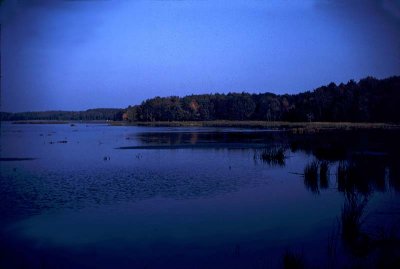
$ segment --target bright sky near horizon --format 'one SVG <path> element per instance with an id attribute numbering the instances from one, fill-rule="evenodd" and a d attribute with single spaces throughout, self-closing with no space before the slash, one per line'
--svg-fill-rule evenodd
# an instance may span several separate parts
<path id="1" fill-rule="evenodd" d="M 378 78 L 400 75 L 400 0 L 337 0 L 207 1 L 168 1 L 28 0 L 4 0 L 1 5 L 1 111 L 78 110 L 101 107 L 126 107 L 155 96 L 183 95 L 205 93 L 252 92 L 296 93 L 334 82 L 338 83 L 371 75 Z"/>

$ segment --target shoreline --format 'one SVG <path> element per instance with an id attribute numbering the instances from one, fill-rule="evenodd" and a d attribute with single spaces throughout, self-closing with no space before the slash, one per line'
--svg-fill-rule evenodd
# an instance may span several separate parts
<path id="1" fill-rule="evenodd" d="M 274 122 L 258 121 L 229 121 L 219 120 L 217 121 L 188 121 L 156 122 L 108 122 L 112 126 L 137 126 L 160 127 L 216 127 L 262 129 L 291 130 L 295 132 L 309 131 L 330 130 L 350 130 L 369 129 L 400 130 L 400 124 L 381 123 L 341 122 L 282 122 L 278 121 Z"/>
<path id="2" fill-rule="evenodd" d="M 82 123 L 83 124 L 107 124 L 110 126 L 131 126 L 154 127 L 214 127 L 237 128 L 258 129 L 289 130 L 296 133 L 325 131 L 334 130 L 400 130 L 400 124 L 384 123 L 351 122 L 292 122 L 276 121 L 272 122 L 262 121 L 229 121 L 225 120 L 205 121 L 172 121 L 168 122 L 164 121 L 146 122 L 135 122 L 102 120 L 90 121 L 46 120 L 25 120 L 21 121 L 2 121 L 5 122 L 9 122 L 13 124 L 68 124 L 73 125 Z"/>

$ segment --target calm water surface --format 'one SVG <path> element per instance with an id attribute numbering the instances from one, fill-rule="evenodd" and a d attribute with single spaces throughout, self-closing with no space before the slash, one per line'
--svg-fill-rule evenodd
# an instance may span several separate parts
<path id="1" fill-rule="evenodd" d="M 399 245 L 397 239 L 400 214 L 399 192 L 400 188 L 397 132 L 348 132 L 340 134 L 291 135 L 286 132 L 220 128 L 112 127 L 100 124 L 52 125 L 22 125 L 1 123 L 0 234 L 0 268 L 282 268 L 285 253 L 293 253 L 307 264 L 321 268 L 333 268 L 357 264 L 366 260 L 370 265 L 379 260 L 380 233 L 391 236 L 396 252 Z M 345 237 L 343 210 L 350 206 L 351 210 L 357 207 L 362 220 L 356 240 Z M 286 158 L 276 161 L 263 158 L 261 154 L 272 150 L 282 150 Z M 317 164 L 318 177 L 304 176 L 306 167 Z M 357 243 L 366 237 L 372 249 L 359 251 Z M 325 173 L 319 169 L 326 164 L 329 170 Z"/>

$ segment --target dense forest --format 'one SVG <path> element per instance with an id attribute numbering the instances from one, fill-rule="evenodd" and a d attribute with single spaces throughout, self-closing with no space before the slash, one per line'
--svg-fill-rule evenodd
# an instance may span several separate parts
<path id="1" fill-rule="evenodd" d="M 388 78 L 379 80 L 371 77 L 361 79 L 358 83 L 352 80 L 345 84 L 336 85 L 335 83 L 320 87 L 314 90 L 296 94 L 286 94 L 280 95 L 269 93 L 251 94 L 247 93 L 209 94 L 193 95 L 182 97 L 173 96 L 167 97 L 157 97 L 144 101 L 140 105 L 130 106 L 125 109 L 91 109 L 84 111 L 49 111 L 43 112 L 1 113 L 1 120 L 126 120 L 131 122 L 140 121 L 198 121 L 221 120 L 249 120 L 301 122 L 308 121 L 326 121 L 335 122 L 339 121 L 358 122 L 383 122 L 400 123 L 400 75 Z"/>
<path id="2" fill-rule="evenodd" d="M 31 120 L 72 120 L 81 121 L 104 120 L 121 120 L 124 112 L 124 109 L 104 108 L 99 108 L 97 109 L 89 109 L 85 111 L 54 111 L 32 112 L 10 113 L 5 112 L 1 112 L 1 120 L 4 121 Z"/>
<path id="3" fill-rule="evenodd" d="M 370 77 L 361 79 L 358 83 L 352 80 L 345 84 L 336 85 L 335 83 L 320 87 L 312 91 L 296 94 L 277 95 L 272 93 L 250 94 L 245 92 L 241 93 L 215 94 L 191 95 L 180 98 L 175 96 L 167 97 L 156 97 L 145 101 L 140 105 L 129 107 L 123 117 L 130 121 L 178 121 L 237 120 L 289 121 L 322 121 L 379 122 L 400 122 L 400 76 L 380 80 Z"/>

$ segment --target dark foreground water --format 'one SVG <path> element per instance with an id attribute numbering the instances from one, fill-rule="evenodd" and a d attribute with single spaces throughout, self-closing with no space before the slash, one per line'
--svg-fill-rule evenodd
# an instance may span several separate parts
<path id="1" fill-rule="evenodd" d="M 280 268 L 301 265 L 306 268 L 399 268 L 400 188 L 399 133 L 395 131 L 334 132 L 311 135 L 293 135 L 285 132 L 218 128 L 178 128 L 114 127 L 93 124 L 59 125 L 17 125 L 1 123 L 0 234 L 0 268 Z"/>

